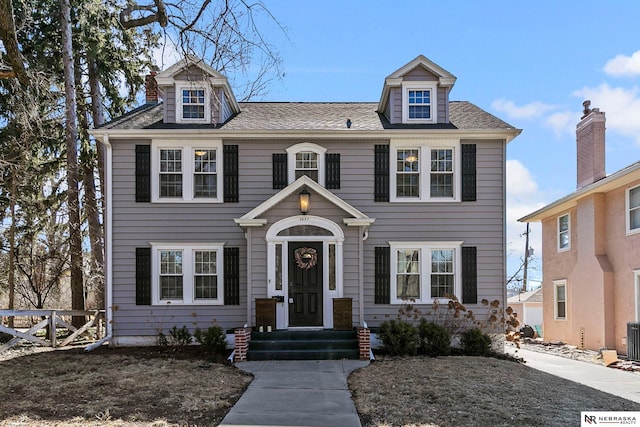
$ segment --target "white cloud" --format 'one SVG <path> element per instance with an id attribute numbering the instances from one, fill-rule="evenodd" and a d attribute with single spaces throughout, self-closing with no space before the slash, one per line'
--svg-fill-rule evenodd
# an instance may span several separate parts
<path id="1" fill-rule="evenodd" d="M 558 112 L 554 113 L 547 117 L 544 123 L 545 127 L 551 128 L 553 130 L 556 137 L 560 138 L 566 135 L 566 134 L 573 135 L 575 134 L 575 127 L 577 123 L 578 117 L 578 113 L 565 111 L 563 112 Z"/>
<path id="2" fill-rule="evenodd" d="M 607 129 L 635 139 L 638 144 L 640 144 L 640 114 L 640 100 L 638 87 L 635 86 L 630 88 L 612 87 L 605 83 L 597 87 L 585 87 L 576 91 L 572 95 L 591 100 L 591 108 L 598 108 L 606 113 L 607 121 Z"/>
<path id="3" fill-rule="evenodd" d="M 506 160 L 506 195 L 507 199 L 506 212 L 506 218 L 507 234 L 506 238 L 507 250 L 507 272 L 509 276 L 516 271 L 524 255 L 526 224 L 516 221 L 520 218 L 538 209 L 546 204 L 544 200 L 545 196 L 528 169 L 519 160 Z M 541 233 L 539 224 L 533 223 L 531 227 L 529 246 L 534 248 L 535 253 L 541 254 Z"/>
<path id="4" fill-rule="evenodd" d="M 526 104 L 522 106 L 518 106 L 512 101 L 504 99 L 498 99 L 492 102 L 492 108 L 498 111 L 506 114 L 509 119 L 532 119 L 541 116 L 554 109 L 555 106 L 536 101 Z"/>
<path id="5" fill-rule="evenodd" d="M 637 51 L 630 56 L 627 56 L 620 54 L 607 62 L 604 68 L 605 73 L 612 76 L 633 76 L 640 75 L 640 51 Z"/>

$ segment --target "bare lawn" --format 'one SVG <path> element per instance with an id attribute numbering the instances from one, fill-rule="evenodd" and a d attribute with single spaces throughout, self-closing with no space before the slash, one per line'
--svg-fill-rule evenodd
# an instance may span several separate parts
<path id="1" fill-rule="evenodd" d="M 51 351 L 29 354 L 9 359 L 0 356 L 0 426 L 73 426 L 217 426 L 251 381 L 251 376 L 223 362 L 212 362 L 204 358 L 198 347 L 190 347 L 177 352 L 155 348 L 101 348 L 88 353 L 80 349 Z M 587 387 L 540 372 L 516 362 L 491 358 L 452 356 L 440 358 L 400 358 L 380 357 L 369 366 L 352 374 L 348 382 L 364 427 L 381 426 L 556 426 L 579 425 L 580 410 L 640 411 L 640 405 Z"/>

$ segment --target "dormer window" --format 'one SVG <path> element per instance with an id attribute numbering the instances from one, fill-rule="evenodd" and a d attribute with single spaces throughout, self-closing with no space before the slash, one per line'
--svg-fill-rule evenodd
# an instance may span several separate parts
<path id="1" fill-rule="evenodd" d="M 179 87 L 177 92 L 179 96 L 178 99 L 178 108 L 177 117 L 179 122 L 186 123 L 191 123 L 195 122 L 206 123 L 210 122 L 210 111 L 209 104 L 207 101 L 209 91 L 204 87 L 191 86 L 189 87 Z"/>
<path id="2" fill-rule="evenodd" d="M 408 90 L 409 114 L 409 119 L 431 119 L 431 90 Z"/>
<path id="3" fill-rule="evenodd" d="M 403 123 L 428 124 L 437 123 L 437 84 L 428 82 L 412 82 L 408 83 L 404 82 L 402 84 L 403 91 L 402 114 Z"/>

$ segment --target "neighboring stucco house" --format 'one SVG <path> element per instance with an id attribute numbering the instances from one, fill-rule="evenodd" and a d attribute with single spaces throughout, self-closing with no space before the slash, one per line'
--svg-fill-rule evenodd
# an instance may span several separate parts
<path id="1" fill-rule="evenodd" d="M 607 176 L 605 172 L 605 113 L 595 109 L 591 110 L 585 101 L 585 112 L 577 127 L 577 190 L 570 194 L 520 219 L 521 222 L 542 222 L 542 245 L 544 312 L 544 340 L 559 340 L 577 346 L 596 350 L 606 348 L 614 349 L 623 354 L 627 352 L 627 323 L 640 320 L 640 161 Z"/>
<path id="2" fill-rule="evenodd" d="M 112 345 L 154 344 L 158 333 L 175 325 L 206 328 L 214 323 L 226 329 L 256 325 L 256 301 L 274 298 L 277 329 L 334 327 L 334 298 L 349 301 L 350 324 L 376 326 L 391 316 L 395 317 L 403 302 L 413 299 L 418 307 L 427 307 L 435 299 L 453 293 L 481 318 L 483 312 L 482 299 L 505 301 L 505 146 L 521 131 L 466 101 L 448 100 L 457 78 L 424 56 L 419 56 L 384 79 L 379 102 L 238 102 L 226 77 L 191 56 L 147 80 L 147 104 L 91 132 L 106 147 L 107 312 Z"/>
<path id="3" fill-rule="evenodd" d="M 507 302 L 507 306 L 511 307 L 517 315 L 521 327 L 528 325 L 535 328 L 536 330 L 541 329 L 543 322 L 543 298 L 542 287 L 534 290 L 519 293 L 508 298 Z"/>

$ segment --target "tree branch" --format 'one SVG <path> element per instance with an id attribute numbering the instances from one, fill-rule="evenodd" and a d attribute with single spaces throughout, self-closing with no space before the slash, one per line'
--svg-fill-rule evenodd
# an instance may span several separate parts
<path id="1" fill-rule="evenodd" d="M 24 63 L 23 58 L 18 46 L 12 5 L 11 0 L 0 0 L 0 39 L 3 43 L 6 50 L 6 55 L 9 63 L 13 71 L 13 76 L 12 73 L 0 75 L 1 78 L 16 77 L 22 86 L 28 86 L 30 82 Z"/>

